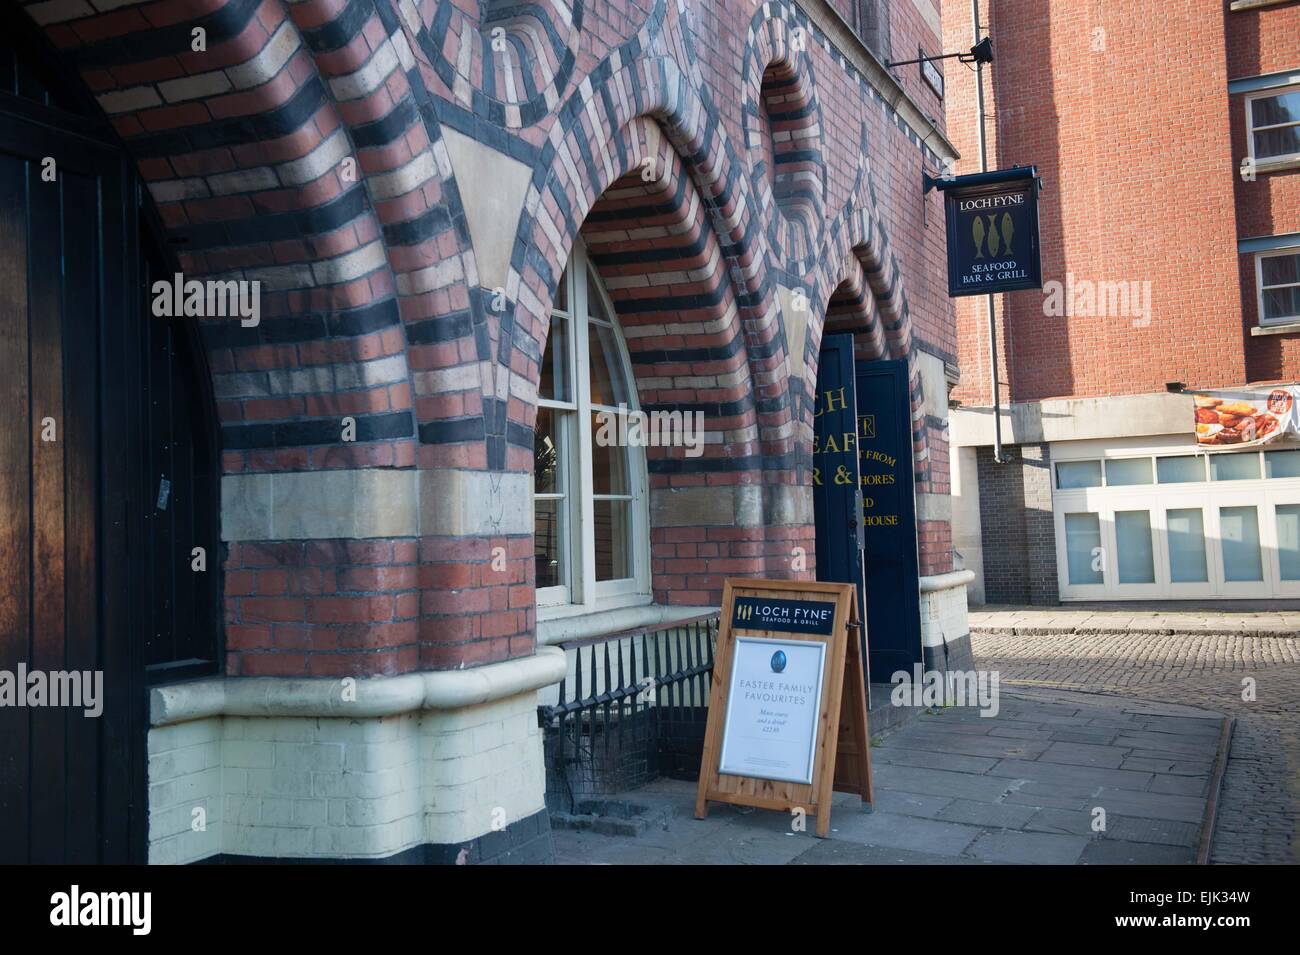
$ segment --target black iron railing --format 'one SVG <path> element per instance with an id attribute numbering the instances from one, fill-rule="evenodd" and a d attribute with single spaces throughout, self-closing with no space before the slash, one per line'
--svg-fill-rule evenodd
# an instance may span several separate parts
<path id="1" fill-rule="evenodd" d="M 561 643 L 568 658 L 568 673 L 559 685 L 557 702 L 539 707 L 539 722 L 543 730 L 547 785 L 547 805 L 553 812 L 573 812 L 576 804 L 587 797 L 625 792 L 661 776 L 693 778 L 698 771 L 705 731 L 718 618 L 716 614 L 665 625 Z"/>

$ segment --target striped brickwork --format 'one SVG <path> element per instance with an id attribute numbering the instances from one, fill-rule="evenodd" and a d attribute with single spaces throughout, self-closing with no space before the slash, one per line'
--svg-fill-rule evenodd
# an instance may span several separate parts
<path id="1" fill-rule="evenodd" d="M 474 666 L 531 654 L 536 627 L 531 510 L 526 506 L 539 373 L 556 285 L 576 240 L 585 241 L 618 309 L 644 408 L 703 410 L 709 441 L 702 457 L 650 448 L 652 589 L 657 602 L 697 605 L 716 601 L 725 575 L 812 576 L 811 437 L 818 346 L 824 332 L 854 332 L 860 357 L 912 361 L 914 459 L 921 493 L 947 493 L 945 429 L 927 424 L 916 350 L 954 360 L 951 308 L 944 293 L 942 216 L 936 196 L 920 197 L 920 171 L 937 169 L 937 155 L 797 3 L 703 0 L 38 0 L 25 6 L 111 118 L 154 198 L 186 277 L 261 281 L 261 325 L 210 319 L 204 329 L 220 407 L 227 487 L 226 632 L 230 675 L 367 675 Z M 483 153 L 519 175 L 517 204 L 484 217 L 484 176 L 465 157 Z M 952 568 L 950 533 L 928 521 L 920 537 L 925 573 Z M 900 0 L 895 44 L 938 48 L 907 0 Z"/>

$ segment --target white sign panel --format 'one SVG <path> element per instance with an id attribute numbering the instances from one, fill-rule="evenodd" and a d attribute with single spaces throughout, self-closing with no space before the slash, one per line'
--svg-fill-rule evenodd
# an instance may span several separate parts
<path id="1" fill-rule="evenodd" d="M 826 646 L 822 641 L 790 641 L 738 636 L 735 641 L 719 768 L 720 773 L 811 785 L 817 740 Z"/>

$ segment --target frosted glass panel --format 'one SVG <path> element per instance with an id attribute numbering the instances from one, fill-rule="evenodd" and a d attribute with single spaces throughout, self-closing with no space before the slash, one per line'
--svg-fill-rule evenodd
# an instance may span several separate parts
<path id="1" fill-rule="evenodd" d="M 1101 486 L 1101 463 L 1097 461 L 1084 461 L 1080 462 L 1062 462 L 1057 464 L 1058 489 L 1095 487 Z"/>
<path id="2" fill-rule="evenodd" d="M 1281 579 L 1289 581 L 1300 580 L 1300 504 L 1276 505 L 1276 524 L 1280 572 Z"/>
<path id="3" fill-rule="evenodd" d="M 1106 482 L 1108 486 L 1148 485 L 1152 483 L 1152 466 L 1150 458 L 1136 458 L 1138 459 L 1110 460 L 1106 462 Z"/>
<path id="4" fill-rule="evenodd" d="M 1179 483 L 1202 482 L 1206 480 L 1205 460 L 1202 456 L 1190 455 L 1158 458 L 1156 462 L 1158 482 L 1163 483 Z"/>
<path id="5" fill-rule="evenodd" d="M 1262 569 L 1257 512 L 1254 506 L 1220 508 L 1220 532 L 1225 580 L 1231 582 L 1262 581 Z"/>
<path id="6" fill-rule="evenodd" d="M 1094 552 L 1100 556 L 1101 538 L 1098 514 L 1065 514 L 1064 519 L 1066 541 L 1068 576 L 1069 584 L 1102 584 L 1103 580 L 1100 561 L 1094 562 Z"/>
<path id="7" fill-rule="evenodd" d="M 1239 453 L 1237 454 L 1218 454 L 1210 457 L 1212 478 L 1217 481 L 1260 479 L 1260 465 L 1258 453 Z"/>
<path id="8" fill-rule="evenodd" d="M 1267 478 L 1291 478 L 1300 477 L 1300 450 L 1265 452 L 1266 472 Z"/>
<path id="9" fill-rule="evenodd" d="M 1120 511 L 1115 513 L 1118 579 L 1120 584 L 1145 584 L 1154 583 L 1154 560 L 1149 511 Z"/>
<path id="10" fill-rule="evenodd" d="M 1170 579 L 1174 583 L 1208 582 L 1207 570 L 1202 511 L 1198 508 L 1170 510 L 1166 513 L 1169 551 Z"/>

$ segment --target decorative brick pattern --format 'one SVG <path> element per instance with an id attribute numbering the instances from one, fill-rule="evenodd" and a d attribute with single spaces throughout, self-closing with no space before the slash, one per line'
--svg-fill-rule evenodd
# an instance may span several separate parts
<path id="1" fill-rule="evenodd" d="M 813 388 L 824 318 L 858 335 L 860 357 L 911 361 L 914 459 L 921 484 L 943 494 L 914 355 L 921 348 L 949 360 L 955 351 L 950 305 L 939 281 L 944 242 L 937 195 L 917 202 L 918 169 L 937 170 L 937 156 L 797 4 L 668 0 L 518 4 L 488 0 L 222 0 L 201 5 L 167 1 L 102 12 L 83 5 L 42 27 L 99 98 L 148 184 L 186 275 L 262 282 L 262 321 L 255 329 L 211 319 L 204 329 L 219 402 L 227 475 L 353 468 L 524 475 L 531 471 L 536 395 L 553 294 L 575 240 L 584 239 L 609 286 L 628 340 L 643 407 L 704 412 L 710 440 L 703 458 L 686 459 L 678 449 L 650 449 L 651 491 L 671 509 L 678 491 L 763 488 L 751 520 L 724 526 L 670 521 L 651 529 L 655 599 L 681 604 L 715 602 L 726 574 L 813 575 L 791 565 L 795 547 L 814 554 L 810 507 Z M 227 555 L 228 673 L 310 676 L 473 666 L 532 653 L 535 621 L 529 528 L 514 524 L 471 534 L 433 522 L 394 538 L 302 540 L 242 536 Z M 530 172 L 517 221 L 500 222 L 513 238 L 502 288 L 486 287 L 448 132 L 495 151 Z M 892 15 L 892 42 L 938 49 L 938 38 L 917 11 L 902 3 Z M 923 561 L 938 571 L 951 567 L 951 536 L 938 522 L 923 529 Z M 777 289 L 797 290 L 807 305 L 806 334 L 790 329 Z M 193 50 L 194 29 L 205 31 L 206 50 Z"/>

